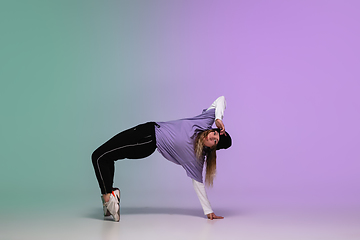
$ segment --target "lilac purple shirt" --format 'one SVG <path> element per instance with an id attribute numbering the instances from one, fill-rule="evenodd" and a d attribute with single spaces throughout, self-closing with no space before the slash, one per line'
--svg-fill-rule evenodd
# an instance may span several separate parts
<path id="1" fill-rule="evenodd" d="M 215 120 L 215 107 L 207 110 L 204 110 L 203 113 L 195 117 L 165 122 L 156 122 L 161 127 L 155 127 L 156 140 L 157 144 L 157 150 L 168 160 L 183 167 L 189 177 L 201 183 L 203 182 L 202 174 L 204 162 L 204 159 L 197 159 L 194 150 L 194 143 L 197 133 L 211 128 Z"/>

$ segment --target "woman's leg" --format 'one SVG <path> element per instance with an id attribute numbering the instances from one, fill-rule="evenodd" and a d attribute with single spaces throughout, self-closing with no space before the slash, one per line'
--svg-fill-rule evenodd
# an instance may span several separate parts
<path id="1" fill-rule="evenodd" d="M 93 152 L 92 157 L 92 161 L 95 172 L 100 188 L 105 200 L 107 195 L 112 192 L 114 172 L 114 161 L 125 158 L 134 159 L 144 158 L 150 155 L 155 151 L 156 147 L 155 131 L 154 127 L 155 123 L 150 122 L 148 123 L 142 124 L 122 132 L 113 137 Z"/>

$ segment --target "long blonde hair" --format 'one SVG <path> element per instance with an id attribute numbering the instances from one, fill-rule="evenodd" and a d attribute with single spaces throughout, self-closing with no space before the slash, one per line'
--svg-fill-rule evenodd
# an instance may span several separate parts
<path id="1" fill-rule="evenodd" d="M 212 187 L 214 178 L 215 178 L 216 172 L 216 144 L 212 147 L 205 150 L 203 142 L 204 138 L 206 138 L 208 134 L 215 131 L 215 130 L 211 129 L 210 130 L 206 130 L 197 134 L 194 145 L 195 154 L 198 160 L 201 160 L 205 155 L 206 157 L 206 167 L 205 184 L 208 186 Z"/>

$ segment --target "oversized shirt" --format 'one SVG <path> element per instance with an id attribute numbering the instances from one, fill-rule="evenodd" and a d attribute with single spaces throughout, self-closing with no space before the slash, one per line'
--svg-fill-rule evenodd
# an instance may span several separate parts
<path id="1" fill-rule="evenodd" d="M 161 127 L 156 127 L 155 130 L 157 145 L 157 150 L 168 160 L 183 167 L 189 177 L 203 184 L 202 173 L 204 163 L 204 159 L 197 159 L 195 155 L 194 144 L 195 139 L 198 132 L 210 129 L 216 119 L 222 120 L 226 106 L 225 96 L 222 96 L 217 98 L 208 109 L 203 110 L 202 114 L 194 117 L 165 122 L 156 122 Z"/>
<path id="2" fill-rule="evenodd" d="M 195 117 L 165 122 L 156 122 L 161 127 L 156 127 L 155 130 L 157 146 L 157 150 L 168 160 L 183 167 L 190 178 L 202 183 L 202 173 L 204 162 L 204 158 L 197 160 L 194 149 L 194 142 L 198 132 L 210 129 L 215 120 L 215 109 L 210 109 Z"/>

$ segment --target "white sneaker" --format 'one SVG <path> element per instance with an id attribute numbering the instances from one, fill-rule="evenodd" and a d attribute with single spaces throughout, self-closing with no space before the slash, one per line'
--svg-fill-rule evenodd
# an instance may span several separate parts
<path id="1" fill-rule="evenodd" d="M 106 205 L 105 207 L 105 202 L 103 196 L 101 196 L 101 198 L 103 206 L 104 216 L 106 217 L 111 215 L 109 211 L 108 212 Z"/>
<path id="2" fill-rule="evenodd" d="M 114 219 L 114 221 L 118 222 L 120 219 L 120 190 L 118 189 L 114 189 L 111 194 L 110 196 L 110 200 L 107 202 L 103 204 L 113 217 Z M 105 214 L 105 211 L 104 212 Z"/>

